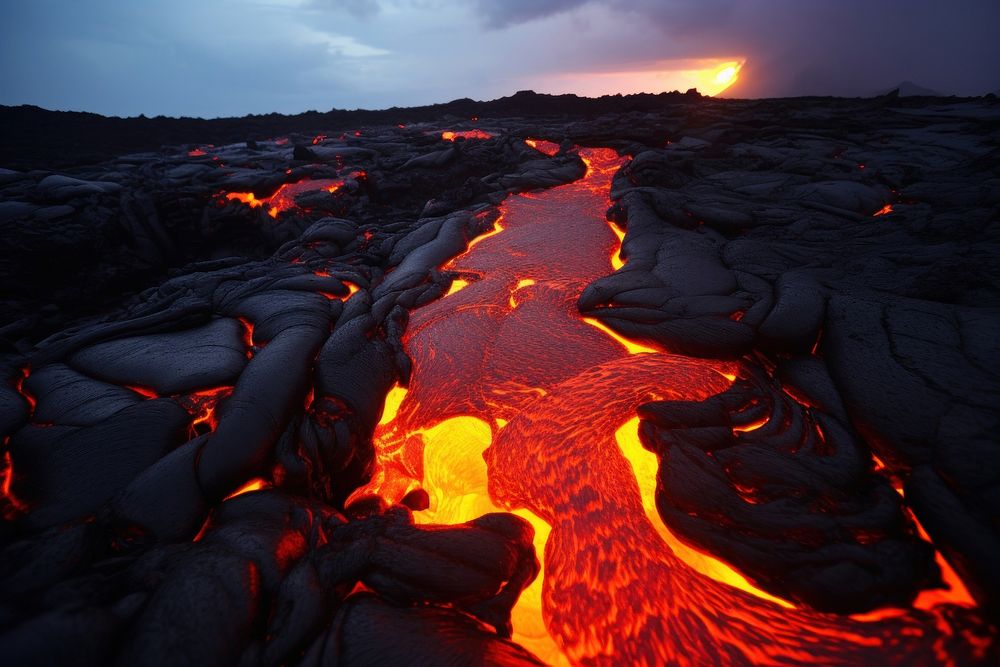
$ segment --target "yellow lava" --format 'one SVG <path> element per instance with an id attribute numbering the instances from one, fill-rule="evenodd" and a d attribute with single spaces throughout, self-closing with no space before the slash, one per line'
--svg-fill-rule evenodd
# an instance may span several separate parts
<path id="1" fill-rule="evenodd" d="M 502 216 L 496 220 L 493 228 L 488 232 L 475 237 L 470 242 L 464 254 L 467 254 L 475 246 L 488 238 L 496 235 L 503 231 L 504 227 L 502 225 Z M 450 263 L 451 264 L 455 263 L 453 259 Z"/>
<path id="2" fill-rule="evenodd" d="M 616 271 L 623 267 L 625 263 L 621 256 L 622 244 L 625 236 L 625 232 L 612 222 L 608 221 L 609 226 L 618 239 L 619 244 L 617 249 L 611 258 L 611 263 L 614 270 Z"/>
<path id="3" fill-rule="evenodd" d="M 468 286 L 469 282 L 465 280 L 461 279 L 454 279 L 451 285 L 445 296 L 449 296 L 456 293 L 467 286 Z"/>
<path id="4" fill-rule="evenodd" d="M 657 353 L 656 349 L 636 343 L 620 335 L 595 318 L 582 318 L 584 322 L 600 330 L 615 340 L 622 345 L 632 354 Z"/>
<path id="5" fill-rule="evenodd" d="M 508 304 L 512 310 L 518 306 L 518 302 L 515 297 L 515 293 L 519 290 L 536 284 L 535 279 L 521 279 L 511 291 Z"/>
<path id="6" fill-rule="evenodd" d="M 443 421 L 419 433 L 424 443 L 424 478 L 422 486 L 431 498 L 428 510 L 414 514 L 415 522 L 422 524 L 461 524 L 488 513 L 506 511 L 493 503 L 488 494 L 488 473 L 483 453 L 492 443 L 492 430 L 487 422 L 472 416 L 458 416 Z M 533 583 L 523 591 L 511 615 L 514 630 L 512 640 L 520 644 L 550 665 L 565 666 L 569 663 L 546 629 L 542 615 L 542 593 L 544 574 L 543 569 Z M 534 542 L 536 553 L 541 560 L 551 527 L 527 509 L 516 509 L 511 512 L 528 521 L 535 529 Z"/>
<path id="7" fill-rule="evenodd" d="M 788 608 L 794 607 L 791 603 L 770 594 L 754 586 L 744 577 L 724 562 L 689 547 L 675 536 L 663 522 L 656 508 L 655 499 L 656 482 L 658 463 L 656 455 L 642 447 L 639 437 L 639 417 L 634 417 L 628 421 L 615 432 L 616 441 L 625 458 L 630 462 L 639 487 L 643 505 L 647 518 L 673 553 L 696 571 L 710 578 L 733 586 Z"/>
<path id="8" fill-rule="evenodd" d="M 398 412 L 399 408 L 408 392 L 406 388 L 397 384 L 391 388 L 386 397 L 381 418 L 378 424 L 384 425 L 394 420 Z"/>

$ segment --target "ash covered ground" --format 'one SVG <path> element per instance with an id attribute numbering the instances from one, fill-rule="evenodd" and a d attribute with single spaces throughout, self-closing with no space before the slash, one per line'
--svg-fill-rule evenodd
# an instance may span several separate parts
<path id="1" fill-rule="evenodd" d="M 585 287 L 575 308 L 630 340 L 681 356 L 739 362 L 741 370 L 729 390 L 702 401 L 656 401 L 639 407 L 643 445 L 659 457 L 656 506 L 664 523 L 686 542 L 727 562 L 767 593 L 836 619 L 900 608 L 934 629 L 909 652 L 880 630 L 881 642 L 827 655 L 832 664 L 905 656 L 907 663 L 991 664 L 996 658 L 1000 547 L 1000 106 L 995 99 L 923 98 L 728 100 L 673 94 L 585 99 L 522 94 L 492 102 L 459 101 L 435 107 L 215 120 L 115 119 L 21 108 L 2 108 L 0 303 L 0 429 L 3 435 L 0 555 L 0 653 L 13 664 L 536 664 L 539 659 L 510 640 L 510 609 L 540 568 L 526 521 L 502 512 L 446 528 L 413 524 L 429 500 L 419 489 L 395 504 L 351 495 L 369 481 L 376 458 L 372 439 L 391 387 L 408 384 L 414 365 L 404 345 L 410 313 L 446 295 L 459 275 L 443 267 L 496 225 L 500 203 L 512 193 L 537 192 L 576 181 L 588 171 L 577 147 L 610 147 L 627 159 L 611 180 L 607 218 L 623 230 L 620 267 Z M 947 561 L 971 597 L 913 610 L 926 591 L 951 586 L 941 563 Z M 714 656 L 722 663 L 761 662 L 759 655 L 734 644 Z M 580 661 L 614 664 L 614 654 Z"/>

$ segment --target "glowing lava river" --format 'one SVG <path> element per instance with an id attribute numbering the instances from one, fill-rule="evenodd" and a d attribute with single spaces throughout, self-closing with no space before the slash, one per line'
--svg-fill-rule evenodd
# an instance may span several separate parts
<path id="1" fill-rule="evenodd" d="M 508 197 L 495 228 L 443 268 L 458 275 L 448 295 L 413 312 L 404 343 L 415 367 L 408 389 L 393 389 L 377 432 L 378 468 L 372 483 L 356 495 L 375 492 L 394 503 L 418 486 L 430 494 L 430 509 L 416 514 L 418 523 L 460 523 L 493 511 L 511 511 L 531 521 L 543 573 L 523 594 L 513 614 L 514 639 L 550 664 L 961 664 L 981 659 L 982 646 L 954 620 L 965 610 L 953 605 L 877 612 L 861 617 L 836 616 L 794 606 L 757 590 L 729 566 L 680 542 L 669 533 L 654 509 L 657 458 L 639 445 L 637 406 L 656 399 L 700 400 L 727 389 L 742 371 L 739 363 L 694 359 L 639 346 L 581 318 L 575 300 L 588 284 L 617 267 L 621 233 L 604 220 L 611 179 L 624 160 L 608 149 L 582 149 L 589 170 L 583 180 L 550 190 Z"/>

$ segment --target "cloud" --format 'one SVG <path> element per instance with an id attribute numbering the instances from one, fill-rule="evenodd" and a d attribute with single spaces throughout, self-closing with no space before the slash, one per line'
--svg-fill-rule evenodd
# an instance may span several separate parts
<path id="1" fill-rule="evenodd" d="M 658 22 L 662 27 L 675 31 L 705 27 L 716 23 L 725 15 L 730 13 L 736 5 L 736 0 L 555 0 L 540 2 L 535 0 L 477 0 L 477 6 L 484 23 L 489 28 L 500 28 L 521 24 L 593 5 L 602 5 L 617 13 L 633 13 Z"/>
<path id="2" fill-rule="evenodd" d="M 939 90 L 976 95 L 1000 85 L 1000 76 L 989 77 L 987 63 L 1000 62 L 1000 42 L 993 33 L 1000 22 L 1000 4 L 994 0 L 954 0 L 944 3 L 933 0 L 840 0 L 836 2 L 801 0 L 562 0 L 544 3 L 527 0 L 477 0 L 482 24 L 490 29 L 505 28 L 508 32 L 521 25 L 569 12 L 582 15 L 602 8 L 615 15 L 631 16 L 636 24 L 657 29 L 663 38 L 647 43 L 632 43 L 629 48 L 647 61 L 668 57 L 706 57 L 747 56 L 749 63 L 742 92 L 754 96 L 818 94 L 870 95 L 908 78 Z"/>
<path id="3" fill-rule="evenodd" d="M 564 13 L 590 3 L 590 0 L 552 0 L 545 2 L 539 2 L 535 0 L 478 0 L 477 5 L 478 12 L 484 24 L 490 28 L 503 28 L 509 26 L 526 23 L 534 20 Z"/>
<path id="4" fill-rule="evenodd" d="M 837 0 L 530 0 L 143 0 L 104 0 L 96 4 L 73 0 L 0 1 L 0 102 L 123 114 L 223 115 L 315 109 L 420 105 L 463 97 L 491 99 L 525 88 L 543 89 L 553 81 L 586 81 L 578 88 L 595 94 L 635 85 L 656 88 L 681 60 L 748 60 L 737 86 L 745 96 L 817 94 L 872 95 L 907 79 L 944 93 L 978 94 L 999 88 L 1000 41 L 993 34 L 1000 21 L 1000 3 L 995 0 Z"/>
<path id="5" fill-rule="evenodd" d="M 325 32 L 304 26 L 301 30 L 301 38 L 305 43 L 322 44 L 330 54 L 338 57 L 361 58 L 366 58 L 390 55 L 391 51 L 362 43 L 352 36 Z"/>
<path id="6" fill-rule="evenodd" d="M 342 10 L 359 18 L 370 19 L 378 15 L 382 9 L 379 0 L 307 0 L 306 6 L 312 8 L 323 10 Z"/>

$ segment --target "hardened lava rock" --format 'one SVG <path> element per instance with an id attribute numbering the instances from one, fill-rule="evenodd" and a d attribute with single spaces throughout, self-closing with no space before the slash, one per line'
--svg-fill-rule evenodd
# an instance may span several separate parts
<path id="1" fill-rule="evenodd" d="M 624 232 L 622 267 L 581 290 L 578 310 L 630 338 L 675 354 L 739 360 L 744 371 L 731 390 L 700 403 L 653 403 L 642 409 L 644 443 L 660 456 L 658 510 L 672 530 L 740 569 L 761 587 L 819 610 L 844 613 L 908 604 L 919 591 L 939 584 L 932 546 L 917 535 L 911 511 L 992 619 L 1000 596 L 998 533 L 1000 325 L 1000 164 L 996 139 L 1000 109 L 992 100 L 826 100 L 728 101 L 676 94 L 584 101 L 524 93 L 492 104 L 493 121 L 470 101 L 456 101 L 450 123 L 392 122 L 263 140 L 247 125 L 226 145 L 195 144 L 54 169 L 0 170 L 0 311 L 0 514 L 0 655 L 12 664 L 539 664 L 509 639 L 511 606 L 539 569 L 528 526 L 515 516 L 494 514 L 455 527 L 413 525 L 419 494 L 394 507 L 351 496 L 371 477 L 374 433 L 390 386 L 407 383 L 412 368 L 402 343 L 410 311 L 443 296 L 456 276 L 440 268 L 496 223 L 496 206 L 507 194 L 571 182 L 586 171 L 571 145 L 612 146 L 631 159 L 613 180 L 610 217 Z M 524 143 L 531 136 L 560 146 L 549 155 Z M 989 638 L 968 646 L 990 656 Z"/>
<path id="2" fill-rule="evenodd" d="M 438 268 L 493 226 L 497 214 L 490 204 L 512 190 L 552 185 L 577 178 L 585 167 L 575 155 L 546 156 L 509 137 L 464 143 L 417 131 L 402 143 L 375 137 L 359 148 L 332 141 L 310 147 L 308 157 L 332 165 L 296 165 L 304 150 L 230 147 L 217 151 L 224 159 L 248 164 L 224 174 L 195 155 L 141 159 L 143 177 L 164 192 L 203 194 L 202 237 L 211 248 L 216 234 L 238 219 L 267 232 L 258 249 L 272 247 L 266 259 L 239 256 L 195 262 L 105 317 L 84 320 L 1 360 L 0 420 L 3 430 L 3 583 L 0 587 L 0 653 L 14 664 L 188 664 L 196 665 L 366 664 L 410 655 L 429 665 L 452 660 L 539 664 L 529 653 L 510 643 L 510 609 L 539 571 L 530 525 L 513 515 L 493 514 L 456 526 L 415 526 L 407 507 L 344 505 L 373 472 L 372 436 L 391 385 L 408 381 L 411 363 L 401 344 L 409 310 L 443 295 L 453 277 Z M 139 183 L 129 176 L 121 187 L 66 178 L 25 176 L 16 186 L 24 196 L 95 203 Z M 280 201 L 282 182 L 336 173 L 344 160 L 374 160 L 369 172 Z M 371 636 L 373 619 L 398 628 L 400 643 L 391 648 Z M 429 150 L 452 154 L 447 162 L 411 160 Z M 393 207 L 376 203 L 395 188 L 408 192 Z M 246 189 L 287 209 L 264 211 Z M 28 317 L 7 331 L 23 333 L 38 323 Z M 330 214 L 353 210 L 366 223 Z M 90 259 L 96 272 L 115 256 Z M 223 195 L 232 188 L 243 188 L 238 202 Z M 37 206 L 14 214 L 37 216 Z M 420 509 L 419 493 L 407 501 Z"/>
<path id="3" fill-rule="evenodd" d="M 302 656 L 303 664 L 332 664 L 370 654 L 360 663 L 369 665 L 384 647 L 372 642 L 370 623 L 361 620 L 373 614 L 406 629 L 405 646 L 433 663 L 461 656 L 474 661 L 480 656 L 505 656 L 517 664 L 538 664 L 528 653 L 484 628 L 483 622 L 508 636 L 510 609 L 520 591 L 538 572 L 530 525 L 513 515 L 488 515 L 459 526 L 414 526 L 409 509 L 401 506 L 351 520 L 324 504 L 270 489 L 241 495 L 223 502 L 212 512 L 195 541 L 154 546 L 123 545 L 93 526 L 77 524 L 58 537 L 42 536 L 13 544 L 4 550 L 6 609 L 30 616 L 0 635 L 5 658 L 19 664 L 230 665 L 282 665 Z M 88 572 L 53 584 L 58 572 L 36 565 L 38 559 L 91 561 Z M 422 606 L 430 603 L 449 605 L 447 609 Z"/>
<path id="4" fill-rule="evenodd" d="M 903 513 L 900 498 L 886 478 L 873 472 L 867 447 L 838 418 L 797 402 L 760 371 L 753 371 L 725 392 L 701 402 L 663 401 L 640 406 L 640 437 L 645 447 L 657 454 L 660 464 L 657 480 L 657 509 L 668 526 L 683 538 L 726 560 L 763 588 L 790 600 L 835 613 L 857 613 L 888 605 L 908 606 L 922 588 L 940 583 L 931 545 L 917 537 L 914 523 Z"/>

